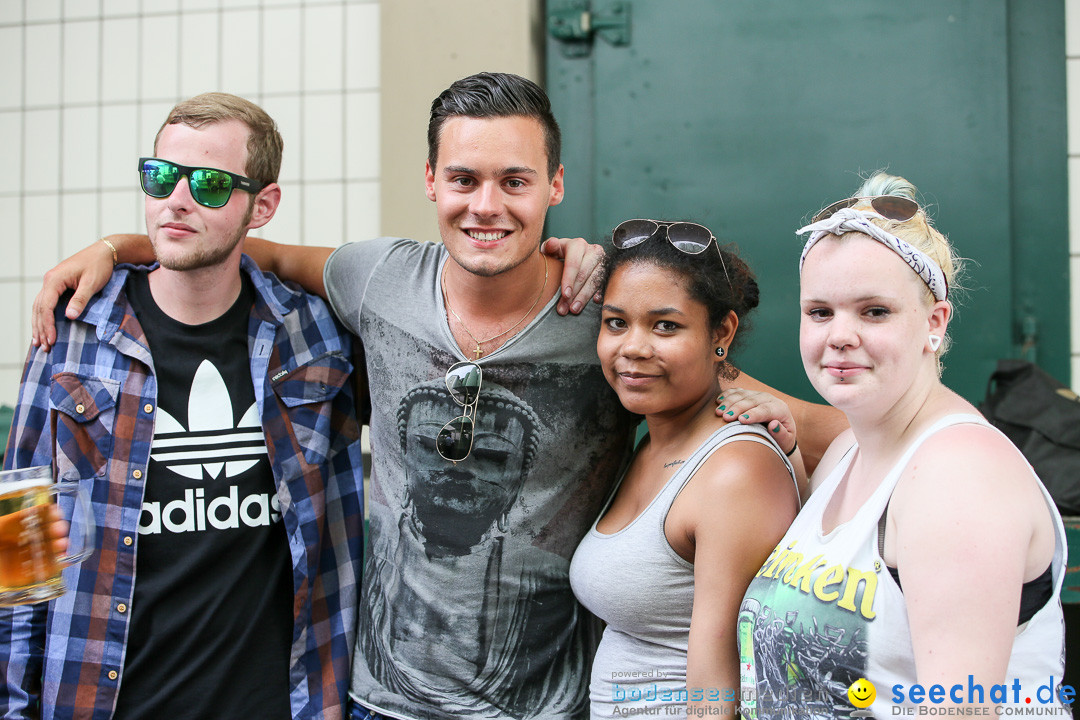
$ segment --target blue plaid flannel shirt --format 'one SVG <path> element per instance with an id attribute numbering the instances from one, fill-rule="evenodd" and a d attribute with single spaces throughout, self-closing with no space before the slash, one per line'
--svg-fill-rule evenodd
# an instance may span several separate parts
<path id="1" fill-rule="evenodd" d="M 0 610 L 0 668 L 7 685 L 0 693 L 0 709 L 4 718 L 42 717 L 104 720 L 112 716 L 121 679 L 130 613 L 119 613 L 117 605 L 132 602 L 139 520 L 153 433 L 157 383 L 144 334 L 122 289 L 129 270 L 119 269 L 76 321 L 66 321 L 58 309 L 58 341 L 49 353 L 30 350 L 5 458 L 5 468 L 52 464 L 60 479 L 78 480 L 90 494 L 98 529 L 96 552 L 83 563 L 63 571 L 68 593 L 48 603 Z M 321 299 L 294 290 L 262 272 L 245 256 L 241 267 L 255 283 L 256 299 L 248 326 L 251 374 L 292 558 L 295 623 L 290 672 L 290 701 L 293 718 L 344 718 L 356 623 L 358 584 L 362 559 L 362 472 L 359 432 L 350 382 L 350 342 Z"/>

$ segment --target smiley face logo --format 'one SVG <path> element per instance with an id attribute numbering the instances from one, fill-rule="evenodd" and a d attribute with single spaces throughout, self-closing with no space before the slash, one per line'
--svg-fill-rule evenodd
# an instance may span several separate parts
<path id="1" fill-rule="evenodd" d="M 869 707 L 876 700 L 876 689 L 874 685 L 865 678 L 859 678 L 848 688 L 848 697 L 852 705 L 857 708 L 862 709 Z"/>

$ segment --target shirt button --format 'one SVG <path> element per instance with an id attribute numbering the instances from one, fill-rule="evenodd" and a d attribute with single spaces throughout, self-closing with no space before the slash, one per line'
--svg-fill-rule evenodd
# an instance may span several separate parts
<path id="1" fill-rule="evenodd" d="M 81 403 L 76 405 L 75 409 L 77 413 L 81 414 L 85 412 L 85 406 Z"/>
<path id="2" fill-rule="evenodd" d="M 136 479 L 141 479 L 142 475 L 142 474 L 141 470 L 136 469 L 133 473 L 133 477 Z"/>
<path id="3" fill-rule="evenodd" d="M 108 677 L 110 681 L 111 680 L 115 681 L 118 677 L 118 673 L 114 670 L 110 670 L 108 673 Z"/>
<path id="4" fill-rule="evenodd" d="M 130 546 L 133 544 L 133 540 L 131 536 L 125 536 L 123 539 L 123 544 L 126 546 Z"/>
<path id="5" fill-rule="evenodd" d="M 152 413 L 153 411 L 153 405 L 148 403 L 144 405 L 144 411 L 148 414 Z"/>
<path id="6" fill-rule="evenodd" d="M 122 603 L 119 603 L 116 608 L 118 612 L 122 614 L 126 612 L 127 608 L 126 604 Z"/>

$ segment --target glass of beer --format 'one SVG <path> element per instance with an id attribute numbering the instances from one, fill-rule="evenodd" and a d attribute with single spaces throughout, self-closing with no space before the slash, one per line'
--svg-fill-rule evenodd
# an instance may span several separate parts
<path id="1" fill-rule="evenodd" d="M 54 482 L 49 465 L 0 472 L 0 607 L 47 601 L 63 595 L 66 590 L 60 573 L 67 565 L 82 561 L 93 552 L 95 531 L 92 511 L 85 492 L 74 483 Z M 78 528 L 81 541 L 77 551 L 59 555 L 54 550 L 51 529 L 58 514 L 69 522 L 71 530 Z M 60 514 L 52 511 L 54 497 L 71 496 L 59 502 Z M 69 532 L 69 547 L 75 533 Z"/>

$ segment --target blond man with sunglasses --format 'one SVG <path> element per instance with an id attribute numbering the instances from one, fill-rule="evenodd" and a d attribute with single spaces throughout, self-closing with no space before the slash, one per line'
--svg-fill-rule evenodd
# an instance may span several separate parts
<path id="1" fill-rule="evenodd" d="M 137 161 L 155 267 L 118 266 L 75 318 L 58 311 L 55 341 L 28 356 L 5 461 L 7 468 L 51 464 L 60 479 L 80 483 L 91 496 L 98 533 L 92 557 L 63 571 L 68 594 L 47 603 L 0 610 L 0 713 L 9 718 L 233 718 L 289 719 L 341 717 L 349 679 L 362 546 L 362 497 L 354 473 L 361 460 L 350 375 L 350 341 L 321 299 L 286 287 L 241 254 L 244 236 L 272 219 L 282 196 L 276 182 L 283 144 L 273 120 L 257 106 L 236 96 L 212 92 L 177 104 L 157 134 L 153 156 Z"/>

